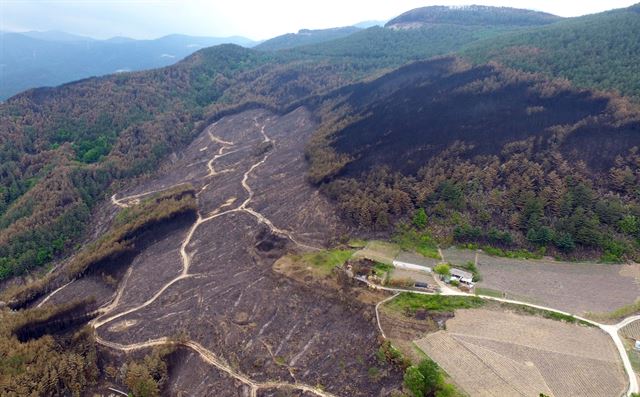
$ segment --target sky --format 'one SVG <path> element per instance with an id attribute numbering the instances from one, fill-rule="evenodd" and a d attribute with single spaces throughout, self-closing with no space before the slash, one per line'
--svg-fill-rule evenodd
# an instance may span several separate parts
<path id="1" fill-rule="evenodd" d="M 429 5 L 453 5 L 476 4 L 534 9 L 566 17 L 577 16 L 629 6 L 640 0 L 472 0 L 468 2 L 440 0 L 224 0 L 0 0 L 0 31 L 58 30 L 102 39 L 117 36 L 148 39 L 174 33 L 193 35 L 222 37 L 238 35 L 257 40 L 265 39 L 304 28 L 315 29 L 351 25 L 362 21 L 375 20 L 387 20 L 411 9 Z"/>

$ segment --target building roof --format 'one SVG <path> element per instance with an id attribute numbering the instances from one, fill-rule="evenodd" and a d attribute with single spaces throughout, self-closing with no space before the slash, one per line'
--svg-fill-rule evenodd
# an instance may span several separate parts
<path id="1" fill-rule="evenodd" d="M 472 279 L 473 277 L 472 273 L 459 269 L 455 268 L 451 268 L 450 271 L 451 276 L 455 276 L 461 278 L 468 279 Z"/>

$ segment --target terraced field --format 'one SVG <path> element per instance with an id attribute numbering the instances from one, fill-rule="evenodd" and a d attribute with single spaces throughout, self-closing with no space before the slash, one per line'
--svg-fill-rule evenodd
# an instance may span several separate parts
<path id="1" fill-rule="evenodd" d="M 621 396 L 626 389 L 626 377 L 615 347 L 609 337 L 597 328 L 574 325 L 546 319 L 493 310 L 476 309 L 456 311 L 456 316 L 446 322 L 446 331 L 439 331 L 417 341 L 417 345 L 432 358 L 471 396 L 536 396 L 540 393 L 557 397 L 571 396 L 602 397 Z"/>
<path id="2" fill-rule="evenodd" d="M 634 321 L 624 327 L 619 331 L 621 335 L 627 338 L 638 340 L 640 340 L 640 321 Z"/>

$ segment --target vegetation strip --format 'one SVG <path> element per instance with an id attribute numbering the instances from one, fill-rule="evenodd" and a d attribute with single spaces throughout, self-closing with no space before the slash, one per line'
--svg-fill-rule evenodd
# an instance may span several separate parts
<path id="1" fill-rule="evenodd" d="M 116 217 L 113 225 L 107 233 L 94 242 L 89 244 L 72 258 L 70 262 L 57 271 L 50 273 L 46 276 L 29 284 L 6 289 L 3 293 L 3 297 L 12 308 L 21 308 L 48 292 L 57 283 L 62 288 L 73 280 L 78 278 L 93 267 L 115 259 L 133 250 L 139 234 L 151 228 L 156 225 L 187 213 L 194 213 L 196 209 L 195 193 L 191 185 L 182 185 L 164 192 L 158 193 L 135 206 L 122 209 Z"/>

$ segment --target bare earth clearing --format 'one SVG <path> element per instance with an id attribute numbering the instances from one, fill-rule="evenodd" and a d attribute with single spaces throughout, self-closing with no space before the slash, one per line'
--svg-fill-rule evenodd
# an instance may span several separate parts
<path id="1" fill-rule="evenodd" d="M 478 257 L 478 268 L 483 279 L 476 286 L 507 293 L 506 297 L 552 307 L 579 315 L 588 312 L 609 312 L 635 302 L 640 296 L 640 265 L 621 265 L 586 263 L 572 263 L 549 260 L 525 260 L 494 257 L 479 252 Z M 469 261 L 475 262 L 476 251 L 451 248 L 443 251 L 444 258 L 451 263 L 460 265 Z"/>
<path id="2" fill-rule="evenodd" d="M 572 396 L 620 396 L 626 389 L 626 377 L 614 344 L 606 334 L 596 328 L 568 324 L 563 322 L 499 311 L 480 309 L 456 311 L 455 317 L 447 321 L 446 330 L 430 334 L 415 343 L 432 358 L 471 396 L 536 396 L 540 393 L 555 397 Z"/>
<path id="3" fill-rule="evenodd" d="M 234 396 L 270 396 L 286 390 L 301 396 L 384 396 L 400 384 L 402 374 L 384 369 L 384 376 L 374 380 L 367 375 L 369 368 L 376 366 L 377 333 L 373 309 L 356 301 L 346 303 L 273 272 L 272 264 L 288 250 L 308 250 L 321 247 L 344 230 L 328 203 L 305 181 L 304 144 L 315 127 L 308 112 L 301 108 L 282 117 L 256 110 L 226 117 L 208 128 L 185 150 L 161 170 L 159 178 L 112 197 L 112 205 L 124 207 L 154 192 L 186 182 L 192 183 L 198 193 L 199 219 L 160 235 L 133 260 L 130 271 L 123 272 L 117 293 L 98 297 L 103 314 L 93 321 L 100 342 L 108 348 L 121 351 L 135 351 L 163 343 L 168 338 L 181 334 L 187 351 L 172 370 L 171 394 Z M 81 282 L 74 282 L 51 297 L 52 302 L 94 293 Z"/>

